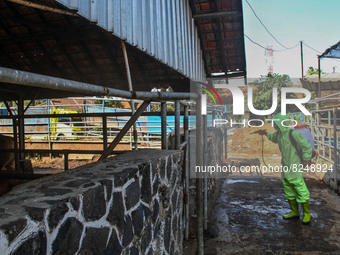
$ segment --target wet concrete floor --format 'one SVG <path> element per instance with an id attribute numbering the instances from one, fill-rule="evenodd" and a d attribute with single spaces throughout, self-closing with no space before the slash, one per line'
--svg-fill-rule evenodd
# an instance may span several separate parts
<path id="1" fill-rule="evenodd" d="M 283 220 L 282 215 L 289 212 L 289 206 L 284 196 L 280 177 L 263 176 L 259 177 L 245 176 L 236 176 L 227 179 L 224 183 L 219 197 L 211 214 L 208 232 L 205 237 L 205 254 L 284 254 L 340 254 L 340 197 L 331 190 L 322 182 L 312 178 L 305 179 L 311 194 L 310 205 L 312 220 L 311 225 L 302 225 L 302 220 Z M 300 205 L 301 216 L 303 210 Z"/>

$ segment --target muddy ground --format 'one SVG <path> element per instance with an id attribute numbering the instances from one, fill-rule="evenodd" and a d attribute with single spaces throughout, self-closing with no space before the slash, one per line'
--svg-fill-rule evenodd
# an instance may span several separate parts
<path id="1" fill-rule="evenodd" d="M 225 181 L 218 199 L 212 212 L 209 222 L 209 228 L 205 236 L 205 254 L 225 255 L 230 254 L 340 254 L 340 197 L 331 190 L 322 182 L 313 178 L 307 178 L 306 182 L 311 194 L 310 205 L 312 220 L 311 225 L 302 225 L 301 220 L 283 220 L 282 215 L 289 212 L 289 207 L 284 197 L 281 178 L 273 176 L 235 176 L 229 178 Z M 184 244 L 184 254 L 195 254 L 195 239 Z"/>

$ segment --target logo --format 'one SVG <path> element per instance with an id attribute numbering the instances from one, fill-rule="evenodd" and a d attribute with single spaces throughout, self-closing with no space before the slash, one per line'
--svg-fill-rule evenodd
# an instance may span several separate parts
<path id="1" fill-rule="evenodd" d="M 212 93 L 208 90 L 204 88 L 198 87 L 198 89 L 200 89 L 205 92 L 208 93 L 206 94 L 201 94 L 202 110 L 202 115 L 206 115 L 207 113 L 207 100 L 206 95 L 208 94 L 210 96 L 212 99 L 215 105 L 217 105 L 217 103 Z M 221 99 L 219 95 L 215 89 L 211 86 L 207 84 L 199 82 L 197 83 L 201 85 L 202 85 L 208 88 L 215 94 L 218 99 L 221 106 L 223 106 Z"/>
<path id="2" fill-rule="evenodd" d="M 294 105 L 305 115 L 310 116 L 311 114 L 303 105 L 304 103 L 308 103 L 311 98 L 311 94 L 310 91 L 304 88 L 284 87 L 281 90 L 281 111 L 282 115 L 287 115 L 287 105 Z M 253 101 L 253 90 L 252 86 L 247 88 L 248 95 L 247 99 L 249 111 L 254 114 L 260 116 L 269 115 L 275 112 L 277 108 L 278 104 L 278 88 L 272 88 L 272 105 L 270 109 L 266 110 L 259 110 L 254 108 Z M 239 86 L 232 86 L 224 87 L 231 92 L 233 100 L 233 115 L 245 115 L 245 97 L 243 92 Z M 207 103 L 206 94 L 201 94 L 202 108 L 202 114 L 205 115 L 207 114 Z M 210 89 L 216 95 L 219 100 L 220 104 L 223 105 L 220 97 L 216 90 L 211 86 L 204 83 L 198 82 L 197 85 L 202 85 Z M 292 93 L 299 93 L 305 96 L 301 98 L 288 98 L 288 94 Z M 208 94 L 213 100 L 216 106 L 216 101 L 211 92 L 206 89 L 197 87 Z"/>

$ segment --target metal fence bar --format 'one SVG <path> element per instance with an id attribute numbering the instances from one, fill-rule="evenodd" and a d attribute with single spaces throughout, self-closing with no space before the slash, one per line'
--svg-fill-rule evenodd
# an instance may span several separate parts
<path id="1" fill-rule="evenodd" d="M 176 100 L 175 103 L 175 149 L 178 150 L 180 149 L 180 140 L 181 136 L 180 131 L 180 104 L 179 100 Z"/>
<path id="2" fill-rule="evenodd" d="M 17 150 L 18 150 L 18 144 L 17 140 L 18 142 L 17 127 L 18 121 L 17 119 L 13 119 L 12 121 L 13 127 L 13 137 L 14 149 Z M 16 151 L 16 153 L 14 153 L 15 163 L 15 170 L 19 172 L 20 170 L 19 159 L 19 155 Z"/>
<path id="3" fill-rule="evenodd" d="M 334 134 L 334 167 L 333 167 L 335 171 L 334 178 L 335 186 L 335 190 L 338 190 L 339 186 L 338 183 L 338 144 L 337 127 L 337 110 L 338 109 L 334 108 L 333 115 Z"/>
<path id="4" fill-rule="evenodd" d="M 107 131 L 107 117 L 105 116 L 103 116 L 102 119 L 103 136 L 103 150 L 106 150 L 107 146 L 107 136 L 108 138 Z"/>
<path id="5" fill-rule="evenodd" d="M 197 255 L 204 255 L 204 250 L 203 221 L 203 202 L 202 183 L 202 179 L 197 175 L 196 182 L 196 192 L 197 226 Z M 202 125 L 202 103 L 199 95 L 196 102 L 196 166 L 202 166 L 203 160 L 203 152 Z M 200 94 L 200 91 L 197 92 Z"/>
<path id="6" fill-rule="evenodd" d="M 227 125 L 223 125 L 223 141 L 222 145 L 224 142 L 224 159 L 227 159 L 228 157 L 228 139 L 227 132 L 228 134 L 228 129 Z M 225 117 L 226 119 L 228 118 L 226 117 Z"/>
<path id="7" fill-rule="evenodd" d="M 24 149 L 25 151 L 25 136 L 24 117 L 24 100 L 21 98 L 19 98 L 18 103 L 18 128 L 19 150 L 22 151 L 24 151 L 19 153 L 19 168 L 22 173 L 23 170 L 20 165 L 21 160 L 24 160 L 25 158 Z"/>
<path id="8" fill-rule="evenodd" d="M 207 230 L 208 228 L 208 203 L 207 205 L 208 199 L 208 186 L 207 173 L 204 173 L 203 186 L 204 186 L 203 189 L 204 189 L 203 194 L 204 199 L 203 201 L 203 205 L 204 211 L 203 209 L 204 225 L 204 230 Z M 207 115 L 203 115 L 203 159 L 203 167 L 206 167 L 207 165 L 207 121 Z"/>
<path id="9" fill-rule="evenodd" d="M 161 105 L 161 145 L 162 150 L 166 150 L 167 148 L 167 120 L 166 122 L 167 114 L 167 106 L 166 102 L 162 102 Z"/>
<path id="10" fill-rule="evenodd" d="M 50 118 L 48 118 L 48 135 L 47 133 L 48 137 L 49 149 L 53 149 L 52 148 L 50 128 L 51 128 Z M 46 103 L 47 105 L 47 110 L 49 114 L 50 112 L 50 99 L 47 99 Z M 52 158 L 52 154 L 48 155 L 51 157 L 49 158 Z"/>
<path id="11" fill-rule="evenodd" d="M 86 113 L 88 114 L 80 113 L 67 113 L 61 115 L 66 117 L 100 117 L 104 116 L 111 117 L 131 117 L 131 112 L 108 112 L 104 113 Z M 53 118 L 62 116 L 59 114 L 25 114 L 24 117 L 27 118 Z M 158 116 L 161 114 L 158 112 L 145 112 L 140 115 L 142 116 Z M 17 117 L 15 116 L 10 116 L 0 115 L 0 119 L 12 119 Z M 174 116 L 175 112 L 173 111 L 169 111 L 171 112 L 167 112 L 167 116 Z M 193 112 L 190 112 L 190 115 L 194 115 L 197 113 Z M 183 111 L 179 114 L 184 115 Z"/>
<path id="12" fill-rule="evenodd" d="M 64 153 L 64 171 L 67 171 L 69 169 L 68 166 L 68 156 L 69 154 L 68 153 Z"/>
<path id="13" fill-rule="evenodd" d="M 76 92 L 86 94 L 93 96 L 116 96 L 131 99 L 156 100 L 188 100 L 197 98 L 197 94 L 191 93 L 163 92 L 154 92 L 132 91 L 131 92 L 112 88 L 106 87 L 75 81 L 49 76 L 28 72 L 13 69 L 2 67 L 0 67 L 0 82 L 16 84 L 42 88 Z"/>
<path id="14" fill-rule="evenodd" d="M 189 182 L 190 178 L 189 173 L 189 150 L 190 146 L 188 145 L 187 144 L 185 151 L 185 161 L 184 168 L 185 166 L 184 173 L 184 180 L 184 197 L 185 215 L 184 213 L 185 219 L 185 239 L 188 240 L 189 238 L 189 226 L 190 222 L 189 203 Z M 184 128 L 184 139 L 188 144 L 189 142 L 189 110 L 187 105 L 185 105 L 184 108 L 184 120 L 183 124 Z"/>
<path id="15" fill-rule="evenodd" d="M 110 153 L 110 152 L 114 150 L 114 149 L 125 135 L 131 127 L 136 121 L 140 116 L 141 114 L 147 107 L 150 103 L 150 101 L 144 101 L 143 103 L 125 125 L 120 132 L 115 138 L 108 148 L 105 149 L 99 160 L 105 159 Z"/>

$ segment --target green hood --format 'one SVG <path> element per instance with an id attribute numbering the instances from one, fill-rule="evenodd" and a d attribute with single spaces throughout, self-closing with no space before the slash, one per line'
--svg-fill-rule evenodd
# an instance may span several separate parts
<path id="1" fill-rule="evenodd" d="M 283 114 L 279 113 L 277 114 L 273 117 L 274 122 L 273 120 L 273 122 L 277 125 L 281 132 L 287 131 L 287 130 L 291 129 L 290 127 L 286 127 L 281 124 L 283 120 L 286 120 L 290 118 L 286 115 L 281 115 Z M 283 123 L 286 125 L 286 126 L 290 124 L 287 122 L 289 121 Z"/>
<path id="2" fill-rule="evenodd" d="M 289 134 L 291 129 L 290 127 L 286 127 L 281 124 L 282 121 L 289 119 L 287 115 L 283 115 L 280 113 L 273 117 L 274 121 L 273 122 L 278 126 L 278 130 L 274 133 L 267 133 L 267 138 L 273 142 L 278 144 L 282 155 L 282 159 L 281 163 L 283 166 L 287 166 L 291 169 L 294 165 L 296 166 L 302 163 L 297 151 L 297 149 L 302 152 L 302 161 L 307 161 L 311 159 L 312 153 L 312 148 L 306 139 L 297 131 L 292 131 L 292 137 L 298 145 L 296 149 L 291 142 Z M 300 175 L 286 175 L 286 178 L 296 178 Z M 289 125 L 288 120 L 285 124 L 285 125 Z"/>

